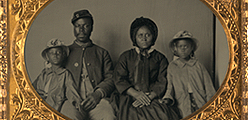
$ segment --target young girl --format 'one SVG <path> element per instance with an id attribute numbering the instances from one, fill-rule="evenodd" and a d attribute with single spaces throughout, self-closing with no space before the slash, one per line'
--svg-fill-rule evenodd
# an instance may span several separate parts
<path id="1" fill-rule="evenodd" d="M 175 56 L 179 57 L 178 58 L 174 60 L 169 64 L 167 78 L 169 83 L 167 92 L 163 98 L 164 99 L 169 97 L 167 96 L 174 94 L 175 99 L 176 101 L 175 102 L 180 111 L 180 115 L 181 114 L 183 118 L 192 113 L 204 105 L 215 93 L 216 92 L 213 86 L 212 81 L 207 71 L 203 65 L 194 57 L 194 53 L 197 48 L 197 39 L 193 38 L 192 34 L 187 31 L 180 31 L 175 35 L 173 39 L 170 43 L 170 47 Z"/>
<path id="2" fill-rule="evenodd" d="M 76 90 L 74 81 L 70 72 L 64 68 L 63 69 L 63 65 L 65 58 L 69 55 L 69 51 L 68 47 L 64 46 L 62 42 L 60 40 L 56 39 L 51 39 L 47 44 L 47 48 L 42 51 L 42 57 L 46 60 L 48 64 L 46 68 L 42 70 L 42 71 L 35 81 L 33 82 L 33 86 L 41 97 L 47 103 L 56 110 L 73 119 L 83 119 L 83 111 L 79 112 L 81 110 L 80 105 L 82 101 L 79 95 Z M 73 106 L 72 103 L 76 103 L 75 104 L 74 111 L 77 111 L 72 114 L 60 112 L 62 111 L 64 106 L 62 105 L 66 102 L 70 103 L 72 104 L 66 104 Z M 78 109 L 75 108 L 77 107 Z"/>
<path id="3" fill-rule="evenodd" d="M 134 20 L 131 25 L 130 32 L 131 39 L 135 48 L 128 50 L 121 55 L 117 64 L 115 68 L 115 84 L 120 96 L 119 101 L 119 111 L 117 116 L 119 120 L 176 120 L 179 118 L 176 114 L 167 104 L 161 103 L 158 101 L 162 96 L 166 90 L 166 86 L 167 82 L 166 77 L 168 62 L 165 56 L 156 50 L 151 48 L 155 43 L 158 34 L 158 30 L 156 24 L 148 18 L 141 17 Z"/>

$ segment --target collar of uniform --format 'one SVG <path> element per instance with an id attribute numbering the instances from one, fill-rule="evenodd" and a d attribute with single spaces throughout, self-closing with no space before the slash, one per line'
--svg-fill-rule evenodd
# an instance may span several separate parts
<path id="1" fill-rule="evenodd" d="M 82 43 L 75 40 L 74 43 L 74 44 L 76 47 L 80 47 L 81 49 L 81 47 L 85 48 L 93 45 L 92 40 L 90 40 L 90 41 L 86 43 Z"/>
<path id="2" fill-rule="evenodd" d="M 53 71 L 52 68 L 46 68 L 47 75 L 48 74 L 54 73 L 53 72 L 57 74 L 61 74 L 67 70 L 61 67 Z"/>
<path id="3" fill-rule="evenodd" d="M 193 57 L 193 59 L 192 57 L 189 61 L 183 62 L 180 60 L 179 59 L 179 58 L 175 60 L 175 63 L 181 68 L 183 68 L 186 64 L 190 66 L 192 66 L 196 63 L 198 59 L 197 59 Z"/>
<path id="4" fill-rule="evenodd" d="M 140 53 L 140 49 L 137 47 L 135 47 L 135 51 L 139 54 Z M 152 48 L 151 47 L 148 51 L 148 55 L 149 54 L 155 50 Z"/>

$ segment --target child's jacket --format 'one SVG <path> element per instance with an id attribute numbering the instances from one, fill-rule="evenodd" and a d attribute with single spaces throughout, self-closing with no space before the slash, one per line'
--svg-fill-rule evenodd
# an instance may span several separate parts
<path id="1" fill-rule="evenodd" d="M 71 102 L 80 103 L 80 101 L 82 101 L 75 88 L 75 84 L 71 74 L 69 71 L 63 68 L 60 68 L 55 71 L 51 71 L 53 70 L 49 68 L 45 69 L 43 69 L 43 71 L 41 73 L 33 83 L 33 85 L 36 90 L 41 97 L 43 99 L 52 107 L 58 111 L 60 112 L 62 106 L 65 100 L 69 99 L 70 101 Z M 49 86 L 47 90 L 46 89 L 46 84 L 49 84 L 48 86 Z M 49 80 L 51 80 L 50 83 L 49 82 Z"/>
<path id="2" fill-rule="evenodd" d="M 189 92 L 190 91 L 193 93 L 193 97 L 195 98 L 196 103 L 199 108 L 203 106 L 215 93 L 216 92 L 211 79 L 207 71 L 203 65 L 196 59 L 195 58 L 191 58 L 188 62 L 185 63 L 180 61 L 179 59 L 173 61 L 169 64 L 168 69 L 167 80 L 168 78 L 168 89 L 164 97 L 165 99 L 169 94 L 169 96 L 174 94 L 175 99 L 175 103 L 178 107 L 181 113 L 182 117 L 186 117 L 187 115 L 191 114 L 191 103 L 190 99 Z M 189 90 L 190 86 L 191 90 Z"/>

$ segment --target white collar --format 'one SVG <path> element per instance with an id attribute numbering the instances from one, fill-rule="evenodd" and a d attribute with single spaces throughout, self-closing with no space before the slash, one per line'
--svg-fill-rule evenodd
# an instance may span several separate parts
<path id="1" fill-rule="evenodd" d="M 154 51 L 154 48 L 151 48 L 147 51 L 148 53 L 149 54 Z M 136 52 L 139 54 L 140 54 L 140 49 L 137 47 L 135 47 Z"/>

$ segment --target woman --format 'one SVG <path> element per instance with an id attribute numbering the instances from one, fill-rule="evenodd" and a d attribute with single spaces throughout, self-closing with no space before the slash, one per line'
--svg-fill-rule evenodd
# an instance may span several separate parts
<path id="1" fill-rule="evenodd" d="M 115 69 L 115 84 L 117 89 L 119 93 L 119 105 L 118 119 L 123 120 L 153 120 L 151 119 L 160 120 L 174 120 L 178 118 L 174 111 L 167 106 L 172 100 L 167 99 L 165 103 L 161 103 L 157 100 L 165 93 L 167 84 L 166 76 L 168 63 L 167 59 L 164 55 L 152 48 L 151 48 L 155 43 L 158 34 L 158 30 L 156 25 L 151 19 L 147 18 L 140 17 L 133 21 L 131 25 L 130 33 L 131 39 L 135 48 L 127 51 L 122 54 L 119 59 Z"/>

